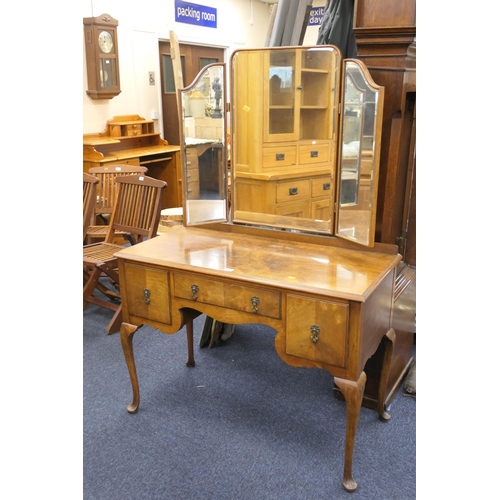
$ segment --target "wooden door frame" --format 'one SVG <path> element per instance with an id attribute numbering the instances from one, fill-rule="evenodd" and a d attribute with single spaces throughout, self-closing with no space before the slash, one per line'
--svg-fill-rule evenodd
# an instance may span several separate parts
<path id="1" fill-rule="evenodd" d="M 160 40 L 158 42 L 160 76 L 160 83 L 161 119 L 162 137 L 167 140 L 170 144 L 179 144 L 179 138 L 178 113 L 177 102 L 175 92 L 171 93 L 167 99 L 163 91 L 164 87 L 164 80 L 163 55 L 170 55 L 170 40 Z M 189 85 L 200 71 L 194 69 L 200 66 L 199 59 L 194 60 L 195 56 L 199 58 L 203 57 L 220 59 L 220 62 L 225 62 L 226 55 L 228 47 L 212 46 L 179 42 L 179 50 L 183 68 L 183 77 L 184 85 Z M 175 104 L 175 113 L 168 112 Z"/>

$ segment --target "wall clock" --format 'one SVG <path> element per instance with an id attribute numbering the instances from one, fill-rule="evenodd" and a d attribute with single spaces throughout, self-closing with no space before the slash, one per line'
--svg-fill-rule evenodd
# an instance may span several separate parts
<path id="1" fill-rule="evenodd" d="M 86 58 L 88 88 L 87 93 L 89 97 L 96 100 L 111 99 L 121 92 L 120 85 L 117 31 L 118 21 L 107 14 L 103 14 L 99 17 L 83 18 Z"/>

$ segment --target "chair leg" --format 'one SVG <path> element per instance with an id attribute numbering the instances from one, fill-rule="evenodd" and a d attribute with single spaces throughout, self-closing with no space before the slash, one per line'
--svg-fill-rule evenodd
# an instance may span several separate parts
<path id="1" fill-rule="evenodd" d="M 116 264 L 110 265 L 106 263 L 104 263 L 98 265 L 99 269 L 112 280 L 116 283 L 119 283 L 119 276 L 117 271 L 116 270 Z"/>
<path id="2" fill-rule="evenodd" d="M 100 291 L 103 294 L 107 296 L 112 299 L 119 299 L 119 294 L 114 292 L 113 292 L 104 285 L 98 280 L 96 285 L 96 289 Z M 86 270 L 84 269 L 83 273 L 84 285 L 87 280 L 88 280 L 90 273 Z M 105 274 L 101 275 L 104 276 Z"/>
<path id="3" fill-rule="evenodd" d="M 95 267 L 88 275 L 86 282 L 83 288 L 83 309 L 84 311 L 88 303 L 87 298 L 91 296 L 93 292 L 97 285 L 99 278 L 101 274 L 101 270 Z"/>
<path id="4" fill-rule="evenodd" d="M 107 334 L 112 334 L 117 332 L 121 329 L 120 328 L 122 321 L 122 309 L 121 305 L 120 305 L 113 316 L 106 329 Z"/>

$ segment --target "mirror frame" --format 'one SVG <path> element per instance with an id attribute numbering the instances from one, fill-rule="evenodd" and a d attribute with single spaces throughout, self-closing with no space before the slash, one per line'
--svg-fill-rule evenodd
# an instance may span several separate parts
<path id="1" fill-rule="evenodd" d="M 380 163 L 381 141 L 383 118 L 384 95 L 385 89 L 374 82 L 365 64 L 360 59 L 349 58 L 343 60 L 343 71 L 341 96 L 343 96 L 338 144 L 337 173 L 337 186 L 335 220 L 335 236 L 368 247 L 373 247 L 375 243 L 376 219 Z M 359 69 L 366 83 L 376 95 L 376 104 L 373 125 L 373 137 L 372 164 L 369 201 L 369 217 L 367 227 L 363 228 L 363 221 L 357 226 L 353 225 L 354 233 L 358 227 L 360 234 L 367 230 L 367 237 L 362 241 L 354 235 L 342 234 L 339 229 L 342 207 L 340 203 L 342 184 L 341 180 L 345 125 L 345 111 L 346 105 L 345 100 L 347 80 L 347 68 L 349 64 L 355 64 Z M 359 177 L 362 159 L 362 141 L 360 140 L 357 159 L 358 163 L 358 183 L 357 188 L 359 194 Z M 361 117 L 360 128 L 364 127 L 364 117 Z M 360 139 L 362 139 L 362 130 L 360 130 Z"/>
<path id="2" fill-rule="evenodd" d="M 183 226 L 195 226 L 223 222 L 227 222 L 229 211 L 228 188 L 227 136 L 227 108 L 226 104 L 227 100 L 226 95 L 227 80 L 226 75 L 226 63 L 212 63 L 202 68 L 198 74 L 190 85 L 177 90 L 178 107 L 180 130 L 180 143 L 181 178 L 183 213 Z M 197 201 L 188 199 L 188 174 L 187 148 L 185 130 L 185 114 L 184 97 L 198 86 L 203 77 L 212 68 L 220 68 L 222 75 L 221 81 L 222 87 L 221 103 L 222 137 L 221 169 L 223 193 L 219 193 L 223 196 L 224 217 L 214 217 L 209 219 L 205 217 L 198 217 L 195 210 L 190 210 L 191 201 Z M 205 201 L 216 201 L 214 200 L 202 200 Z"/>

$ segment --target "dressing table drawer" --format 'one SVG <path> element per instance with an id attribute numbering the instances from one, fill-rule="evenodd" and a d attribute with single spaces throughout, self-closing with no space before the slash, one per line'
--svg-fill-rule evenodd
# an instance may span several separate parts
<path id="1" fill-rule="evenodd" d="M 125 273 L 126 293 L 127 300 L 126 301 L 129 315 L 156 321 L 171 325 L 171 306 L 169 282 L 170 272 L 127 263 L 124 266 Z"/>
<path id="2" fill-rule="evenodd" d="M 312 299 L 288 294 L 286 310 L 286 354 L 314 361 L 346 368 L 348 337 L 348 323 L 349 305 L 345 303 Z"/>
<path id="3" fill-rule="evenodd" d="M 174 297 L 192 300 L 196 302 L 223 307 L 230 309 L 251 313 L 258 315 L 279 319 L 281 318 L 281 296 L 280 292 L 228 283 L 209 279 L 202 279 L 193 276 L 181 274 L 174 274 Z"/>

